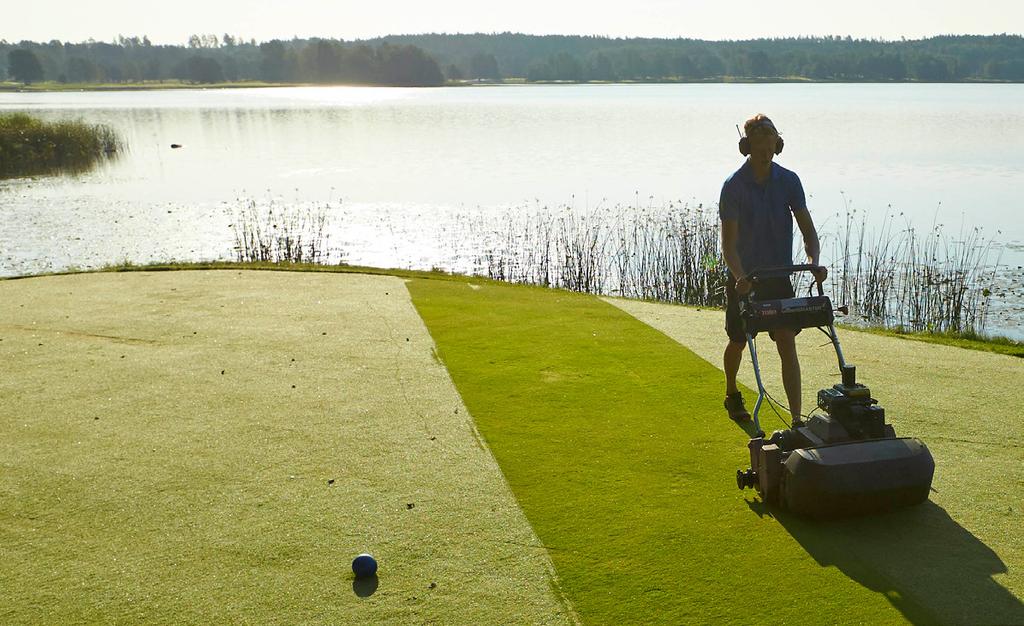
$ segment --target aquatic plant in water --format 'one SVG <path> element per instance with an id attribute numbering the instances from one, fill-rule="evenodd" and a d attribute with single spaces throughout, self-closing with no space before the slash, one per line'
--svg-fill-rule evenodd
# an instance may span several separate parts
<path id="1" fill-rule="evenodd" d="M 712 207 L 671 202 L 661 206 L 619 205 L 581 210 L 570 207 L 510 207 L 498 221 L 481 216 L 458 229 L 459 237 L 470 240 L 451 261 L 451 266 L 470 266 L 475 273 L 500 281 L 562 288 L 573 291 L 710 307 L 724 306 L 727 269 L 721 256 L 718 212 Z M 850 305 L 851 315 L 847 320 L 891 329 L 968 335 L 984 333 L 998 263 L 990 262 L 994 244 L 977 228 L 950 238 L 939 223 L 924 233 L 909 225 L 899 229 L 889 217 L 877 229 L 869 229 L 864 218 L 848 208 L 836 228 L 821 233 L 823 260 L 831 269 L 826 288 L 834 303 Z M 336 263 L 327 247 L 329 205 L 302 206 L 249 200 L 240 203 L 234 218 L 235 251 L 238 261 Z M 797 293 L 807 290 L 806 277 L 797 276 Z"/>
<path id="2" fill-rule="evenodd" d="M 583 292 L 703 306 L 724 306 L 724 285 L 728 275 L 720 251 L 720 229 L 716 210 L 671 203 L 662 207 L 620 206 L 579 214 L 570 207 L 533 211 L 510 211 L 503 227 L 493 232 L 479 262 L 480 272 L 493 279 L 557 287 Z M 836 304 L 849 304 L 854 322 L 900 330 L 969 334 L 984 332 L 998 261 L 991 261 L 994 243 L 976 228 L 949 237 L 940 223 L 923 233 L 908 224 L 899 230 L 888 217 L 877 231 L 870 230 L 863 216 L 858 222 L 855 211 L 848 209 L 836 231 L 822 233 L 823 262 L 830 266 L 829 294 Z M 798 277 L 797 292 L 807 289 L 806 277 Z"/>
<path id="3" fill-rule="evenodd" d="M 91 124 L 78 120 L 44 121 L 23 113 L 0 114 L 0 179 L 42 174 L 84 171 L 104 159 L 113 157 L 124 149 L 124 144 L 112 129 L 103 125 Z"/>
<path id="4" fill-rule="evenodd" d="M 234 249 L 237 260 L 241 262 L 308 263 L 330 263 L 328 223 L 329 205 L 319 205 L 302 207 L 273 201 L 262 203 L 252 200 L 245 200 L 237 207 L 231 227 L 234 235 Z"/>

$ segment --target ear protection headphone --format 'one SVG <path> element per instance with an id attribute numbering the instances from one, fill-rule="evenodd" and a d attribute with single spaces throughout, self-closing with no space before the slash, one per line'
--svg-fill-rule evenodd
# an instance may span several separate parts
<path id="1" fill-rule="evenodd" d="M 736 127 L 737 131 L 740 136 L 738 144 L 738 149 L 743 156 L 748 156 L 750 153 L 750 141 L 749 137 L 743 135 L 737 124 Z M 777 155 L 783 151 L 784 145 L 784 140 L 777 133 L 777 138 L 774 153 Z"/>

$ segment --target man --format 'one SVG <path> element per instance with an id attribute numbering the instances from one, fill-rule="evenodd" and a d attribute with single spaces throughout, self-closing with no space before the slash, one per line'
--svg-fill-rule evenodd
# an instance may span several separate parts
<path id="1" fill-rule="evenodd" d="M 815 227 L 806 206 L 804 191 L 797 174 L 773 162 L 773 157 L 783 150 L 783 141 L 772 121 L 763 114 L 758 114 L 744 123 L 744 136 L 740 141 L 740 150 L 748 159 L 723 184 L 719 207 L 723 256 L 730 274 L 727 284 L 726 329 L 729 339 L 723 358 L 726 377 L 725 407 L 730 417 L 739 420 L 751 417 L 735 382 L 746 342 L 738 307 L 738 297 L 748 293 L 753 287 L 747 275 L 755 269 L 792 264 L 792 224 L 794 217 L 802 235 L 808 263 L 817 265 L 819 261 L 819 242 Z M 800 329 L 778 329 L 771 333 L 781 359 L 783 382 L 794 426 L 801 422 L 801 391 L 800 368 L 794 339 Z M 759 299 L 789 298 L 794 296 L 792 284 L 787 277 L 760 280 L 755 291 Z M 827 277 L 823 268 L 814 278 L 820 283 Z"/>

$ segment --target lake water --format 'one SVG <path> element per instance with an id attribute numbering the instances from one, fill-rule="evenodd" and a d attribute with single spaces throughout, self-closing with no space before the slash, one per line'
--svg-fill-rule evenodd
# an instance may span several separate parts
<path id="1" fill-rule="evenodd" d="M 0 93 L 0 111 L 24 110 L 45 118 L 77 118 L 111 125 L 125 138 L 130 150 L 117 160 L 80 176 L 0 181 L 0 275 L 19 275 L 121 262 L 231 258 L 234 239 L 230 225 L 243 201 L 329 207 L 333 244 L 342 249 L 347 262 L 392 267 L 463 267 L 466 222 L 481 224 L 545 207 L 570 206 L 579 213 L 617 205 L 659 208 L 671 202 L 714 208 L 723 179 L 741 164 L 735 126 L 759 110 L 772 116 L 787 142 L 778 162 L 800 173 L 819 231 L 830 233 L 848 208 L 874 225 L 886 218 L 924 230 L 939 222 L 950 235 L 977 227 L 996 241 L 1005 266 L 1000 291 L 1017 294 L 1024 257 L 1024 223 L 1019 190 L 1024 188 L 1024 85 L 912 84 L 708 84 L 700 85 L 572 85 L 472 87 L 425 89 L 318 87 L 238 90 L 50 93 Z M 1022 314 L 1008 299 L 997 328 L 1019 337 Z"/>

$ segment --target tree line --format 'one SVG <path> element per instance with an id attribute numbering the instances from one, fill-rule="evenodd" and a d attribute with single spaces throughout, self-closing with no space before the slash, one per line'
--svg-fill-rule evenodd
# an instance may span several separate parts
<path id="1" fill-rule="evenodd" d="M 520 77 L 530 81 L 660 81 L 664 80 L 717 81 L 734 79 L 769 80 L 802 79 L 828 81 L 961 81 L 984 80 L 1024 81 L 1024 37 L 1017 35 L 971 36 L 941 36 L 924 39 L 892 41 L 833 36 L 759 39 L 739 41 L 709 41 L 689 39 L 612 38 L 591 36 L 534 36 L 510 33 L 492 34 L 448 35 L 435 34 L 390 36 L 368 41 L 416 45 L 436 59 L 449 77 L 494 78 Z"/>
<path id="2" fill-rule="evenodd" d="M 52 81 L 63 83 L 131 83 L 174 80 L 205 84 L 242 81 L 263 81 L 277 83 L 319 83 L 406 86 L 434 86 L 444 84 L 445 78 L 436 61 L 417 46 L 384 42 L 352 43 L 325 39 L 257 42 L 226 34 L 219 37 L 215 35 L 192 35 L 187 46 L 153 45 L 147 37 L 120 37 L 112 43 L 91 41 L 75 44 L 56 41 L 41 43 L 24 41 L 13 44 L 0 40 L 0 75 L 21 83 Z"/>
<path id="3" fill-rule="evenodd" d="M 1024 38 L 1017 35 L 949 36 L 893 41 L 831 36 L 729 41 L 529 35 L 502 33 L 454 35 L 433 34 L 390 36 L 368 40 L 308 39 L 274 40 L 260 43 L 231 35 L 192 35 L 185 46 L 154 45 L 145 37 L 119 37 L 111 43 L 91 41 L 75 43 L 0 42 L 0 75 L 19 82 L 57 81 L 77 83 L 181 80 L 198 83 L 248 81 L 427 86 L 444 84 L 445 80 L 610 81 L 718 81 L 723 80 L 924 81 L 947 82 L 983 80 L 1024 81 Z"/>

